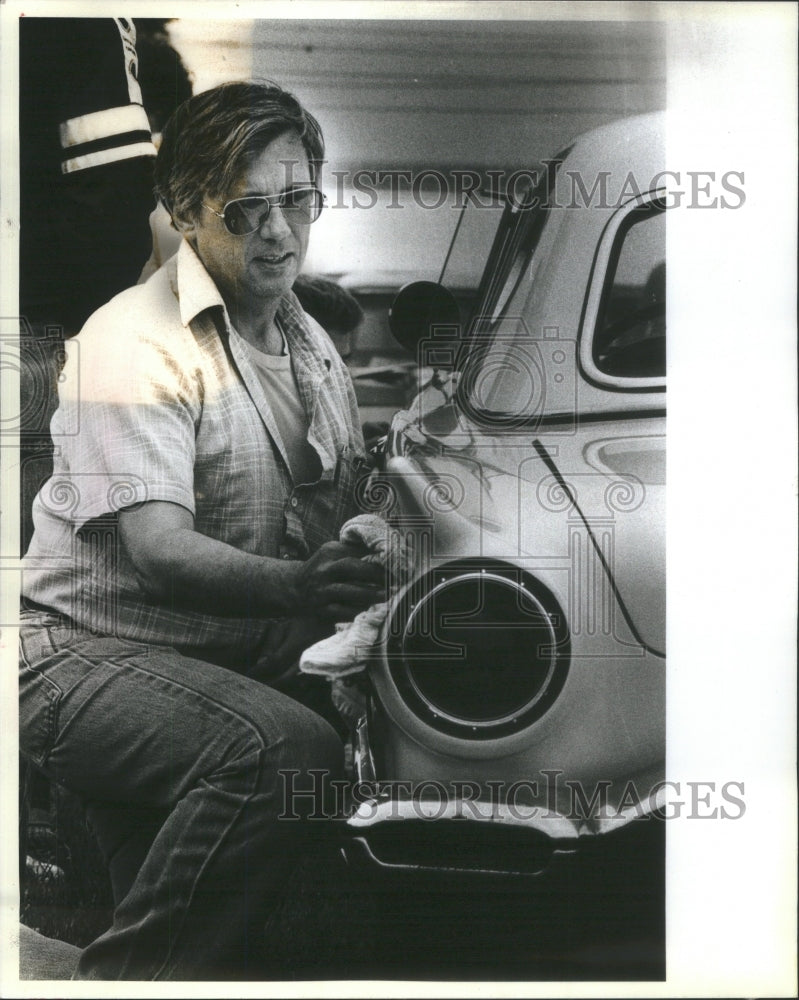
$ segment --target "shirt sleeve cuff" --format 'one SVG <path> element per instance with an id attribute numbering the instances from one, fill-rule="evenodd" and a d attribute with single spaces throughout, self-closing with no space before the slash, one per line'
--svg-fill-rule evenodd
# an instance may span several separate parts
<path id="1" fill-rule="evenodd" d="M 51 514 L 70 521 L 75 533 L 88 521 L 146 502 L 159 501 L 176 503 L 195 514 L 195 499 L 191 491 L 176 485 L 166 484 L 148 484 L 135 475 L 110 479 L 100 475 L 56 475 L 48 481 L 39 496 L 40 503 Z"/>

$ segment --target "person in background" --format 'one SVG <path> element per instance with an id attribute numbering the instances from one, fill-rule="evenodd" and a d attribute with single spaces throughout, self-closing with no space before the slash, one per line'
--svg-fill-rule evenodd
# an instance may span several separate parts
<path id="1" fill-rule="evenodd" d="M 140 86 L 135 25 L 127 19 L 24 17 L 19 23 L 20 87 L 20 303 L 22 315 L 35 330 L 59 326 L 67 338 L 77 332 L 90 314 L 117 292 L 134 282 L 150 251 L 149 214 L 154 204 L 153 167 L 156 152 Z"/>
<path id="2" fill-rule="evenodd" d="M 357 300 L 352 294 L 334 281 L 318 276 L 300 274 L 294 284 L 294 291 L 306 311 L 318 321 L 331 338 L 341 357 L 349 364 L 353 351 L 353 343 L 364 320 L 364 312 Z M 384 442 L 389 426 L 387 421 L 366 421 L 362 427 L 366 451 L 372 455 Z"/>
<path id="3" fill-rule="evenodd" d="M 136 28 L 136 43 L 139 65 L 139 79 L 144 107 L 148 117 L 156 146 L 159 142 L 165 124 L 177 107 L 193 95 L 192 79 L 179 54 L 171 45 L 168 29 L 168 25 L 172 19 L 137 18 L 135 22 Z"/>
<path id="4" fill-rule="evenodd" d="M 356 298 L 335 282 L 319 276 L 300 274 L 294 283 L 294 291 L 306 312 L 319 322 L 331 338 L 340 356 L 346 361 L 350 358 L 353 348 L 353 338 L 364 319 L 364 313 Z"/>
<path id="5" fill-rule="evenodd" d="M 170 19 L 137 19 L 137 44 L 140 56 L 141 80 L 144 103 L 153 133 L 153 140 L 157 148 L 160 144 L 162 131 L 166 122 L 177 107 L 192 96 L 192 80 L 177 51 L 171 46 L 167 26 Z M 138 278 L 138 283 L 143 283 L 167 260 L 178 250 L 182 235 L 173 227 L 168 213 L 161 202 L 157 202 L 150 214 L 149 222 L 151 233 L 152 250 Z"/>
<path id="6" fill-rule="evenodd" d="M 23 562 L 20 644 L 20 747 L 47 775 L 90 801 L 90 818 L 111 867 L 115 906 L 113 926 L 83 951 L 74 979 L 191 979 L 258 978 L 262 971 L 264 926 L 312 824 L 301 821 L 321 805 L 318 775 L 339 777 L 344 749 L 331 724 L 291 695 L 300 652 L 385 596 L 383 569 L 364 560 L 365 547 L 338 541 L 341 526 L 356 512 L 355 487 L 366 461 L 349 373 L 328 338 L 291 292 L 324 200 L 314 181 L 325 150 L 319 124 L 290 94 L 272 83 L 230 83 L 202 93 L 181 105 L 165 127 L 156 168 L 156 189 L 182 237 L 179 252 L 146 281 L 117 295 L 89 318 L 77 338 L 81 350 L 69 353 L 53 426 L 68 424 L 80 409 L 80 433 L 64 437 L 52 475 L 34 501 L 34 538 Z M 286 804 L 286 771 L 294 788 L 315 788 L 317 793 Z"/>

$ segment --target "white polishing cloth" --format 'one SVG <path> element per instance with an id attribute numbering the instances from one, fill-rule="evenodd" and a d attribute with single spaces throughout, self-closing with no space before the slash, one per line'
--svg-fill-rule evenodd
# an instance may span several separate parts
<path id="1" fill-rule="evenodd" d="M 335 633 L 309 647 L 302 653 L 299 665 L 302 672 L 325 676 L 331 680 L 364 671 L 370 650 L 378 639 L 388 611 L 388 602 L 381 602 L 358 614 L 353 621 L 337 624 Z M 408 551 L 400 533 L 375 514 L 363 514 L 351 519 L 341 528 L 340 537 L 341 542 L 360 542 L 370 550 L 363 558 L 367 561 L 379 563 L 387 569 L 389 583 L 396 586 L 407 567 Z"/>

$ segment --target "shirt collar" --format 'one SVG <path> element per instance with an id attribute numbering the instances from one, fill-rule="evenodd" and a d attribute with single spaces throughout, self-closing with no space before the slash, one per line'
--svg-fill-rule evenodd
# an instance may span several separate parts
<path id="1" fill-rule="evenodd" d="M 231 326 L 223 298 L 193 247 L 184 238 L 177 253 L 169 263 L 174 263 L 174 271 L 171 277 L 173 289 L 177 294 L 182 325 L 187 326 L 202 312 L 212 308 L 221 308 L 227 330 Z M 295 363 L 305 364 L 312 378 L 317 381 L 326 377 L 331 368 L 328 345 L 316 337 L 313 346 L 309 336 L 309 329 L 306 316 L 295 294 L 291 291 L 283 297 L 278 310 L 289 351 Z"/>
<path id="2" fill-rule="evenodd" d="M 296 294 L 292 291 L 283 296 L 278 309 L 277 316 L 282 326 L 289 352 L 294 363 L 295 371 L 302 365 L 307 369 L 309 377 L 317 383 L 328 376 L 332 366 L 329 354 L 329 341 L 326 345 L 324 340 L 313 332 Z"/>
<path id="3" fill-rule="evenodd" d="M 224 302 L 218 289 L 191 245 L 184 238 L 175 257 L 175 273 L 173 279 L 173 287 L 177 294 L 182 325 L 186 326 L 202 312 L 210 308 L 219 307 L 226 313 Z"/>

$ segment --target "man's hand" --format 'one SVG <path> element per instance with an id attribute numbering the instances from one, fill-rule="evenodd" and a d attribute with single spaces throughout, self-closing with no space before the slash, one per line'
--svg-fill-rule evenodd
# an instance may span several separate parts
<path id="1" fill-rule="evenodd" d="M 248 616 L 307 616 L 320 618 L 329 623 L 352 620 L 360 611 L 385 599 L 385 569 L 361 559 L 367 550 L 358 545 L 327 542 L 305 562 L 256 556 L 195 532 L 192 514 L 181 506 L 167 502 L 150 501 L 119 512 L 121 539 L 142 588 L 155 601 L 217 615 Z"/>
<path id="2" fill-rule="evenodd" d="M 351 621 L 359 612 L 386 599 L 385 569 L 377 564 L 366 562 L 361 558 L 368 551 L 360 546 L 332 541 L 324 544 L 306 561 L 300 565 L 297 582 L 298 599 L 300 607 L 329 620 L 336 621 Z"/>

